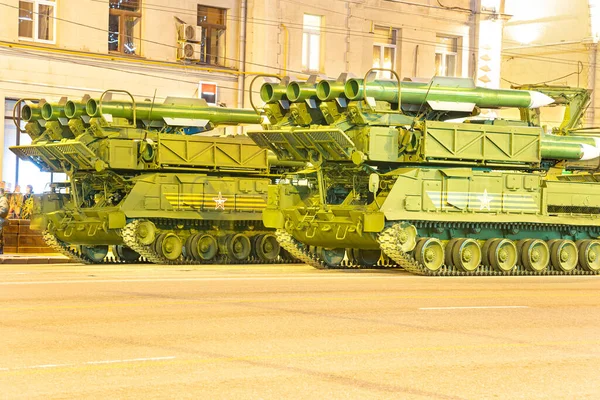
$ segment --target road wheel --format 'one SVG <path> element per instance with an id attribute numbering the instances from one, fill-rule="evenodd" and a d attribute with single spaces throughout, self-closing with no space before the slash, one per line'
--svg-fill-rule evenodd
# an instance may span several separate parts
<path id="1" fill-rule="evenodd" d="M 352 258 L 355 263 L 361 266 L 369 267 L 376 266 L 381 256 L 381 250 L 375 250 L 355 249 L 351 249 Z"/>
<path id="2" fill-rule="evenodd" d="M 514 268 L 518 259 L 517 247 L 513 241 L 508 239 L 494 239 L 488 250 L 488 258 L 492 267 L 498 271 L 503 272 L 508 272 Z"/>
<path id="3" fill-rule="evenodd" d="M 133 262 L 138 261 L 140 257 L 139 253 L 138 253 L 129 247 L 124 245 L 117 245 L 113 247 L 113 251 L 119 260 L 126 262 Z"/>
<path id="4" fill-rule="evenodd" d="M 400 245 L 400 249 L 405 252 L 410 252 L 415 248 L 417 240 L 417 230 L 415 225 L 407 225 L 398 228 L 397 238 Z"/>
<path id="5" fill-rule="evenodd" d="M 108 245 L 99 245 L 97 246 L 81 246 L 80 249 L 82 255 L 94 263 L 98 263 L 102 262 L 108 253 Z"/>
<path id="6" fill-rule="evenodd" d="M 232 260 L 236 261 L 240 261 L 244 260 L 248 258 L 251 252 L 251 244 L 250 240 L 246 235 L 242 234 L 233 234 L 228 236 L 226 240 L 226 244 L 227 256 Z"/>
<path id="7" fill-rule="evenodd" d="M 523 241 L 521 248 L 521 260 L 524 266 L 529 270 L 535 272 L 540 272 L 547 268 L 550 261 L 550 251 L 547 243 L 542 240 L 536 239 L 531 239 Z"/>
<path id="8" fill-rule="evenodd" d="M 570 272 L 577 266 L 578 260 L 578 249 L 574 242 L 570 240 L 557 240 L 552 243 L 550 248 L 551 260 L 552 266 L 557 270 L 565 272 Z"/>
<path id="9" fill-rule="evenodd" d="M 274 234 L 263 234 L 261 235 L 256 235 L 254 238 L 254 250 L 257 256 L 261 261 L 270 262 L 276 260 L 280 252 L 280 246 Z"/>
<path id="10" fill-rule="evenodd" d="M 454 245 L 452 249 L 452 257 L 453 265 L 466 272 L 471 272 L 478 268 L 481 263 L 482 255 L 481 247 L 477 241 L 473 239 L 465 238 L 467 239 L 459 239 Z"/>
<path id="11" fill-rule="evenodd" d="M 144 245 L 150 245 L 155 241 L 156 237 L 156 227 L 152 222 L 148 221 L 140 221 L 135 232 L 138 242 Z"/>
<path id="12" fill-rule="evenodd" d="M 430 271 L 437 271 L 444 265 L 444 248 L 440 240 L 433 238 L 421 238 L 417 243 L 415 250 L 415 259 Z"/>
<path id="13" fill-rule="evenodd" d="M 191 251 L 194 258 L 201 261 L 210 261 L 214 259 L 218 253 L 218 243 L 216 239 L 213 235 L 209 234 L 195 234 L 192 240 L 192 247 Z"/>
<path id="14" fill-rule="evenodd" d="M 600 241 L 594 240 L 582 240 L 577 242 L 579 253 L 579 263 L 582 268 L 589 271 L 595 272 L 600 271 Z"/>
<path id="15" fill-rule="evenodd" d="M 345 254 L 345 248 L 339 248 L 329 249 L 321 248 L 319 252 L 320 257 L 326 265 L 332 267 L 336 267 L 340 266 L 344 258 Z"/>
<path id="16" fill-rule="evenodd" d="M 158 236 L 155 243 L 155 249 L 158 254 L 163 257 L 171 261 L 177 260 L 182 254 L 183 246 L 182 242 L 179 236 L 174 233 L 170 232 L 171 233 L 164 233 Z"/>

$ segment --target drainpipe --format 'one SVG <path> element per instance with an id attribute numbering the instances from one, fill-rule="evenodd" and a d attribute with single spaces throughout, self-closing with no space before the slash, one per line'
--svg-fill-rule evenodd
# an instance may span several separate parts
<path id="1" fill-rule="evenodd" d="M 245 75 L 246 67 L 245 63 L 246 53 L 246 43 L 247 21 L 247 0 L 242 0 L 241 3 L 240 16 L 241 14 L 241 26 L 239 58 L 240 62 L 239 68 L 238 85 L 238 89 L 240 93 L 238 100 L 238 108 L 244 108 L 245 92 Z"/>
<path id="2" fill-rule="evenodd" d="M 478 70 L 479 46 L 479 36 L 481 17 L 480 10 L 481 12 L 481 0 L 471 0 L 471 7 L 472 13 L 469 18 L 470 26 L 470 41 L 469 46 L 472 50 L 469 58 L 468 72 L 468 76 L 472 77 L 475 82 L 477 80 Z"/>
<path id="3" fill-rule="evenodd" d="M 350 36 L 351 31 L 350 26 L 350 20 L 352 17 L 352 13 L 351 6 L 350 2 L 346 2 L 346 7 L 347 11 L 345 24 L 346 26 L 346 35 L 345 42 L 346 40 L 345 63 L 345 72 L 350 72 L 350 53 L 351 49 Z"/>
<path id="4" fill-rule="evenodd" d="M 589 50 L 588 63 L 589 61 L 588 88 L 593 90 L 589 106 L 588 106 L 586 115 L 585 122 L 588 126 L 596 126 L 596 115 L 595 111 L 596 97 L 596 74 L 597 62 L 598 44 L 592 42 L 587 46 Z"/>

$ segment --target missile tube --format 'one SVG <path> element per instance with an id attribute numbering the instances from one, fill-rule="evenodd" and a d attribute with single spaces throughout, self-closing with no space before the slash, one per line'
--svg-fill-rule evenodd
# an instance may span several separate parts
<path id="1" fill-rule="evenodd" d="M 30 122 L 42 119 L 41 110 L 39 106 L 34 104 L 28 103 L 26 103 L 23 107 L 21 113 L 21 118 L 25 121 Z"/>
<path id="2" fill-rule="evenodd" d="M 200 119 L 207 120 L 216 125 L 260 124 L 262 119 L 260 115 L 256 114 L 253 110 L 233 109 L 206 106 L 202 107 L 194 106 L 162 104 L 152 104 L 145 102 L 136 104 L 135 108 L 136 114 L 136 118 L 142 120 L 161 120 L 167 118 Z M 131 102 L 121 102 L 109 101 L 107 102 L 102 102 L 102 114 L 109 114 L 115 117 L 120 118 L 133 119 L 133 114 L 134 108 Z M 100 111 L 99 102 L 94 99 L 90 99 L 86 104 L 86 111 L 89 116 L 94 117 L 100 116 Z"/>
<path id="3" fill-rule="evenodd" d="M 330 101 L 342 96 L 346 97 L 344 92 L 345 88 L 345 83 L 332 80 L 321 80 L 317 85 L 317 96 L 319 100 L 324 101 Z"/>
<path id="4" fill-rule="evenodd" d="M 287 98 L 292 102 L 300 102 L 309 99 L 317 99 L 317 86 L 316 84 L 297 82 L 291 82 L 287 87 L 286 92 Z"/>
<path id="5" fill-rule="evenodd" d="M 267 82 L 261 86 L 260 93 L 261 100 L 267 103 L 275 103 L 281 100 L 286 100 L 287 98 L 286 92 L 287 86 L 279 84 L 275 84 Z"/>
<path id="6" fill-rule="evenodd" d="M 513 107 L 522 108 L 536 108 L 553 103 L 553 99 L 538 92 L 532 91 L 505 89 L 492 89 L 480 87 L 451 87 L 431 86 L 427 83 L 409 82 L 401 82 L 401 89 L 402 103 L 419 105 L 427 101 L 432 101 L 466 103 L 474 103 L 477 107 L 488 108 Z M 397 82 L 376 80 L 367 83 L 368 95 L 376 100 L 394 103 L 398 103 Z M 363 90 L 363 79 L 350 79 L 346 82 L 344 93 L 349 100 L 360 100 L 364 99 Z"/>

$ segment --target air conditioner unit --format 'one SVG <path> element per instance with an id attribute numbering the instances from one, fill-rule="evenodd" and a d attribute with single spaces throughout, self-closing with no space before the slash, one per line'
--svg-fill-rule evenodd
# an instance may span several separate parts
<path id="1" fill-rule="evenodd" d="M 181 24 L 179 27 L 179 39 L 186 41 L 201 41 L 201 36 L 202 32 L 202 28 L 194 25 L 186 24 Z"/>
<path id="2" fill-rule="evenodd" d="M 200 60 L 201 54 L 201 45 L 198 43 L 187 42 L 179 43 L 178 54 L 178 58 L 185 60 Z"/>

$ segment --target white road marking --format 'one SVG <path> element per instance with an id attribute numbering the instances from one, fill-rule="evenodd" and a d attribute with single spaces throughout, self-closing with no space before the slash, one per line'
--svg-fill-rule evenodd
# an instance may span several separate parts
<path id="1" fill-rule="evenodd" d="M 150 361 L 154 361 L 171 360 L 177 358 L 174 356 L 167 356 L 165 357 L 160 357 L 138 358 L 132 359 L 110 360 L 92 361 L 76 364 L 46 364 L 29 366 L 15 367 L 9 368 L 5 367 L 0 369 L 0 371 L 11 371 L 33 369 L 45 369 L 56 368 L 73 367 L 85 365 L 100 365 L 105 364 L 128 363 L 143 362 Z"/>
<path id="2" fill-rule="evenodd" d="M 463 307 L 429 307 L 419 308 L 419 310 L 450 310 L 471 309 L 526 309 L 531 307 L 525 306 L 465 306 Z"/>

